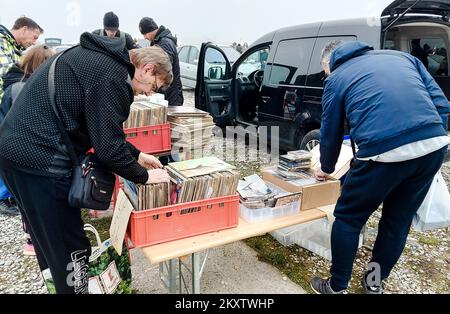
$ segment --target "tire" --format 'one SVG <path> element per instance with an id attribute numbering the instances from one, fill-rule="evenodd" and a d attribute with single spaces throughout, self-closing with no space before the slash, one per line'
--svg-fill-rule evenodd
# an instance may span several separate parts
<path id="1" fill-rule="evenodd" d="M 306 134 L 303 138 L 300 145 L 300 149 L 303 150 L 311 151 L 314 147 L 320 143 L 320 130 L 318 129 L 314 130 L 313 130 Z"/>

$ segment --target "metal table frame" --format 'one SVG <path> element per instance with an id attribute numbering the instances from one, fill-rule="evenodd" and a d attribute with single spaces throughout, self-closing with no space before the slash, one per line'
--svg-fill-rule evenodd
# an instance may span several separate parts
<path id="1" fill-rule="evenodd" d="M 171 294 L 181 294 L 185 293 L 198 294 L 201 292 L 200 285 L 200 281 L 209 256 L 210 249 L 205 251 L 206 252 L 194 253 L 187 257 L 181 257 L 177 259 L 173 259 L 159 264 L 159 271 L 160 279 Z M 186 258 L 189 262 L 185 262 Z M 205 255 L 202 258 L 201 255 Z M 188 284 L 189 281 L 190 287 Z"/>
<path id="2" fill-rule="evenodd" d="M 209 233 L 164 243 L 142 248 L 144 254 L 151 264 L 159 264 L 159 276 L 163 283 L 170 293 L 186 293 L 199 294 L 201 291 L 200 281 L 211 249 L 256 236 L 260 236 L 269 232 L 294 225 L 307 222 L 326 217 L 326 213 L 318 208 L 301 212 L 295 215 L 281 217 L 268 221 L 252 224 L 240 219 L 237 227 Z"/>

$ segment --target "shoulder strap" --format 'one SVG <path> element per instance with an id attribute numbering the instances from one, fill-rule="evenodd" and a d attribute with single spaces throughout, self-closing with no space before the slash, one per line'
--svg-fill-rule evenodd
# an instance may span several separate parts
<path id="1" fill-rule="evenodd" d="M 61 134 L 63 140 L 68 150 L 69 156 L 74 166 L 80 165 L 80 162 L 75 151 L 73 144 L 64 126 L 56 103 L 55 80 L 54 80 L 56 64 L 58 60 L 63 54 L 69 50 L 74 49 L 71 48 L 59 54 L 53 61 L 50 67 L 48 74 L 48 81 L 49 97 L 52 108 L 56 116 L 57 124 Z"/>

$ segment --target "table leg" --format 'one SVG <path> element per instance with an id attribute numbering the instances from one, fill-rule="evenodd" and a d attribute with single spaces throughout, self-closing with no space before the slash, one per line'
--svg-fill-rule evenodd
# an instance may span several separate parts
<path id="1" fill-rule="evenodd" d="M 177 259 L 173 259 L 169 261 L 169 290 L 171 294 L 175 294 L 177 290 L 177 286 L 176 281 L 177 271 L 176 267 Z"/>
<path id="2" fill-rule="evenodd" d="M 176 262 L 177 264 L 177 259 L 172 259 L 172 260 L 165 262 L 159 264 L 159 270 L 160 278 L 163 283 L 169 291 L 169 293 L 174 294 L 177 292 L 177 285 L 176 281 L 177 273 Z"/>
<path id="3" fill-rule="evenodd" d="M 192 294 L 200 294 L 200 281 L 201 277 L 200 268 L 200 258 L 199 253 L 195 253 L 193 254 L 192 255 L 192 288 L 191 290 Z"/>

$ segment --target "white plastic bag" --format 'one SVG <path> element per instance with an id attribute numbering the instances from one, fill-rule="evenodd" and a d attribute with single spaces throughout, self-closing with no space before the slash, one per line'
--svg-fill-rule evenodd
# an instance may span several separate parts
<path id="1" fill-rule="evenodd" d="M 427 231 L 435 229 L 450 227 L 450 194 L 440 170 L 435 176 L 432 184 L 421 206 L 418 210 L 413 220 L 412 228 L 417 231 Z"/>

